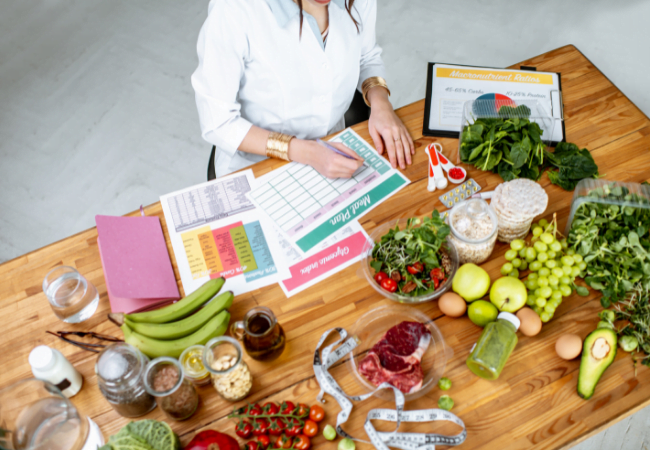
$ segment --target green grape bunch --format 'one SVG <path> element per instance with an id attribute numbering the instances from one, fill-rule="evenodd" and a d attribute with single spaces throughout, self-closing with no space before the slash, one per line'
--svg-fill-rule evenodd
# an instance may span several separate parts
<path id="1" fill-rule="evenodd" d="M 556 310 L 562 302 L 562 299 L 571 295 L 575 289 L 579 295 L 588 295 L 588 290 L 581 286 L 576 286 L 575 281 L 576 277 L 580 276 L 587 267 L 581 255 L 569 248 L 566 239 L 558 239 L 557 220 L 555 213 L 552 222 L 542 219 L 537 223 L 533 223 L 531 228 L 532 238 L 528 244 L 522 239 L 513 240 L 510 244 L 510 248 L 505 254 L 506 261 L 501 268 L 501 275 L 519 277 L 520 272 L 529 269 L 530 273 L 524 282 L 528 291 L 527 304 L 539 315 L 541 320 L 545 323 L 551 320 Z"/>

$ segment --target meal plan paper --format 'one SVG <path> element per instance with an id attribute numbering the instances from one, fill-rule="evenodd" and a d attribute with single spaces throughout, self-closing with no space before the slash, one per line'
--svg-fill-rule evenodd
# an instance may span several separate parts
<path id="1" fill-rule="evenodd" d="M 349 223 L 357 219 L 411 182 L 396 169 L 392 169 L 389 162 L 378 154 L 370 145 L 351 129 L 347 129 L 329 141 L 343 143 L 365 159 L 368 167 L 363 166 L 356 171 L 350 179 L 329 179 L 321 175 L 312 167 L 295 162 L 287 164 L 259 178 L 259 186 L 251 190 L 248 196 L 259 209 L 263 211 L 298 249 L 305 254 Z M 322 151 L 331 151 L 324 147 Z"/>
<path id="2" fill-rule="evenodd" d="M 160 198 L 185 295 L 189 294 L 210 279 L 224 276 L 227 280 L 225 289 L 237 295 L 272 284 L 288 277 L 290 273 L 283 263 L 282 249 L 276 239 L 266 239 L 273 234 L 273 229 L 260 216 L 254 205 L 245 195 L 256 185 L 254 176 L 251 169 L 165 195 Z"/>
<path id="3" fill-rule="evenodd" d="M 560 121 L 562 116 L 559 77 L 557 73 L 502 69 L 477 68 L 473 67 L 441 64 L 436 63 L 433 67 L 433 75 L 431 79 L 431 90 L 428 94 L 431 99 L 428 124 L 429 130 L 448 131 L 460 131 L 464 103 L 477 98 L 485 94 L 499 94 L 515 101 L 519 100 L 538 101 L 543 108 L 553 117 Z M 563 141 L 563 127 L 555 125 L 550 140 L 556 142 Z"/>

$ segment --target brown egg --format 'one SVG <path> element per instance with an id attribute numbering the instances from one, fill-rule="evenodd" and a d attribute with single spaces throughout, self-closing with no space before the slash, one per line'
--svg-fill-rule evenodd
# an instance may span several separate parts
<path id="1" fill-rule="evenodd" d="M 452 292 L 445 292 L 439 299 L 438 305 L 441 311 L 446 315 L 452 317 L 459 317 L 463 315 L 467 309 L 467 305 L 464 299 L 457 294 Z"/>
<path id="2" fill-rule="evenodd" d="M 582 339 L 578 335 L 572 334 L 566 334 L 561 336 L 557 339 L 555 347 L 557 355 L 561 358 L 566 360 L 570 360 L 574 359 L 579 356 L 582 350 Z"/>
<path id="3" fill-rule="evenodd" d="M 524 307 L 515 314 L 519 319 L 521 323 L 519 331 L 526 336 L 534 336 L 538 334 L 541 330 L 542 326 L 542 322 L 540 318 L 532 309 L 527 307 Z"/>

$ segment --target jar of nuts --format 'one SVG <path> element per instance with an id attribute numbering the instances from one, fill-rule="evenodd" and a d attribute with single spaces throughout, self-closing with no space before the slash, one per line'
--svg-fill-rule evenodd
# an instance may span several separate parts
<path id="1" fill-rule="evenodd" d="M 242 349 L 239 343 L 235 339 L 225 336 L 220 336 L 209 341 L 205 346 L 203 356 L 203 363 L 206 369 L 210 372 L 213 384 L 218 393 L 226 400 L 235 402 L 244 399 L 250 392 L 252 388 L 252 374 L 247 364 L 242 358 Z"/>

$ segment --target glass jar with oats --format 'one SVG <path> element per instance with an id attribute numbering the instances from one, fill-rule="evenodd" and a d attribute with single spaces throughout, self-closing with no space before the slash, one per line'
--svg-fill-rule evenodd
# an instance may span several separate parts
<path id="1" fill-rule="evenodd" d="M 470 263 L 479 264 L 488 259 L 494 248 L 497 237 L 498 227 L 498 220 L 494 212 L 484 199 L 471 199 L 455 205 L 449 214 L 448 221 L 451 231 L 449 238 L 455 246 L 459 256 L 459 264 Z"/>

